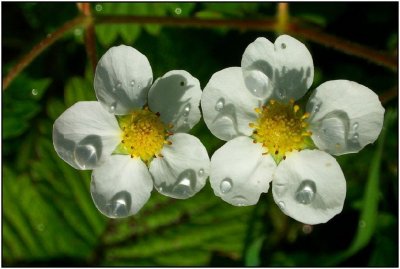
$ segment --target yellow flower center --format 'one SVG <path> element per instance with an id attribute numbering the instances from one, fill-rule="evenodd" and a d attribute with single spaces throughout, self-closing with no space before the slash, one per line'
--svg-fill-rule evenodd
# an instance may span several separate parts
<path id="1" fill-rule="evenodd" d="M 303 113 L 298 105 L 296 105 L 292 99 L 288 104 L 281 103 L 272 99 L 270 100 L 268 105 L 255 109 L 259 116 L 256 123 L 251 123 L 248 125 L 254 129 L 252 137 L 256 143 L 261 143 L 266 150 L 274 159 L 278 164 L 282 159 L 286 159 L 287 152 L 298 151 L 303 149 L 312 147 L 313 143 L 310 137 L 312 133 L 307 129 L 308 125 L 306 120 L 309 116 L 309 113 Z"/>
<path id="2" fill-rule="evenodd" d="M 129 154 L 133 157 L 140 157 L 146 164 L 158 155 L 161 156 L 160 152 L 164 144 L 171 144 L 166 139 L 170 134 L 165 126 L 160 119 L 159 114 L 155 114 L 146 107 L 143 109 L 137 110 L 128 115 L 119 117 L 119 124 L 122 130 L 121 137 L 121 143 L 117 148 L 118 153 Z"/>

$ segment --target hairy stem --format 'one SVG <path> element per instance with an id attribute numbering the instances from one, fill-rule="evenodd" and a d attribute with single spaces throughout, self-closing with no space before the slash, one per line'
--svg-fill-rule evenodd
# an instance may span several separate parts
<path id="1" fill-rule="evenodd" d="M 83 4 L 77 6 L 83 14 L 72 20 L 66 23 L 54 32 L 50 34 L 38 44 L 27 54 L 20 59 L 3 80 L 3 91 L 7 88 L 13 79 L 41 53 L 67 32 L 78 26 L 84 25 L 85 29 L 85 44 L 92 66 L 95 66 L 96 61 L 94 24 L 126 23 L 141 24 L 155 24 L 172 26 L 191 27 L 207 27 L 211 28 L 220 27 L 227 27 L 237 29 L 245 30 L 276 31 L 279 24 L 276 19 L 245 20 L 235 19 L 210 19 L 188 18 L 162 17 L 140 16 L 104 16 L 93 17 L 87 15 L 91 11 Z M 328 34 L 324 33 L 322 29 L 307 26 L 297 21 L 291 21 L 285 25 L 286 33 L 302 37 L 306 39 L 332 48 L 345 53 L 365 59 L 374 63 L 385 67 L 397 73 L 397 57 L 386 53 L 380 52 L 362 45 Z M 287 14 L 287 5 L 281 5 L 281 14 Z"/>
<path id="2" fill-rule="evenodd" d="M 367 60 L 374 63 L 385 67 L 397 73 L 397 57 L 395 57 L 386 53 L 380 52 L 370 48 L 350 41 L 330 34 L 324 33 L 322 29 L 317 28 L 303 25 L 298 22 L 293 22 L 288 25 L 287 32 L 294 35 L 300 36 L 310 41 L 327 46 L 350 55 L 356 56 Z"/>
<path id="3" fill-rule="evenodd" d="M 172 26 L 193 27 L 226 27 L 247 30 L 276 31 L 279 25 L 278 21 L 274 19 L 250 20 L 226 19 L 210 19 L 188 18 L 162 17 L 136 16 L 107 16 L 103 15 L 95 18 L 96 22 L 100 24 L 111 23 L 124 23 L 147 24 L 155 24 Z M 286 33 L 304 38 L 313 42 L 324 45 L 345 53 L 351 55 L 365 59 L 379 65 L 386 67 L 392 71 L 397 72 L 397 57 L 370 48 L 323 32 L 323 29 L 308 26 L 298 21 L 291 21 L 285 25 Z M 286 21 L 288 18 L 288 5 L 282 5 L 278 11 Z"/>
<path id="4" fill-rule="evenodd" d="M 84 16 L 79 16 L 70 21 L 67 22 L 55 31 L 52 33 L 48 34 L 45 38 L 32 48 L 32 50 L 23 56 L 17 63 L 9 72 L 3 80 L 3 90 L 7 89 L 7 88 L 16 76 L 24 69 L 39 55 L 47 48 L 60 38 L 67 32 L 81 25 L 83 25 L 87 22 L 87 18 Z"/>

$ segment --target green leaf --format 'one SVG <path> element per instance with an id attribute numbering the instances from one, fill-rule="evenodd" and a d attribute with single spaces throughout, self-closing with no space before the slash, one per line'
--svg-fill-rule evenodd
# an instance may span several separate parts
<path id="1" fill-rule="evenodd" d="M 393 123 L 396 118 L 396 112 L 392 110 L 386 111 L 385 119 L 381 133 L 378 139 L 378 146 L 372 158 L 369 170 L 367 182 L 364 191 L 364 197 L 359 220 L 359 225 L 355 236 L 351 244 L 348 249 L 332 257 L 326 261 L 326 266 L 332 266 L 333 264 L 337 264 L 358 252 L 368 244 L 373 236 L 376 228 L 378 217 L 379 193 L 380 195 L 379 186 L 379 182 L 381 171 L 381 163 L 386 132 Z"/>
<path id="2" fill-rule="evenodd" d="M 65 103 L 67 107 L 69 107 L 79 101 L 97 101 L 93 87 L 93 82 L 92 82 L 80 77 L 71 77 L 67 82 L 65 86 L 64 95 Z"/>
<path id="3" fill-rule="evenodd" d="M 246 253 L 245 254 L 245 266 L 260 266 L 261 261 L 260 258 L 261 250 L 263 243 L 265 239 L 265 236 L 255 239 L 248 248 Z"/>
<path id="4" fill-rule="evenodd" d="M 3 119 L 3 139 L 13 138 L 22 135 L 29 127 L 29 121 L 40 112 L 41 108 L 38 102 L 40 100 L 50 84 L 51 80 L 46 78 L 42 79 L 33 79 L 24 74 L 20 74 L 12 83 L 3 96 L 3 115 L 6 115 Z"/>

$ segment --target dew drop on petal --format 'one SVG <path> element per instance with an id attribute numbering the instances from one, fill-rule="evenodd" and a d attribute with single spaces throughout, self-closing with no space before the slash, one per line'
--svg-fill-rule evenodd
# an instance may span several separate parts
<path id="1" fill-rule="evenodd" d="M 198 174 L 199 178 L 200 177 L 204 176 L 204 169 L 200 168 L 202 169 L 199 169 Z"/>
<path id="2" fill-rule="evenodd" d="M 286 95 L 284 89 L 280 89 L 279 91 L 278 89 L 278 95 L 280 99 L 285 99 L 286 97 Z"/>
<path id="3" fill-rule="evenodd" d="M 109 111 L 110 113 L 114 113 L 116 108 L 116 103 L 114 103 L 109 106 Z"/>
<path id="4" fill-rule="evenodd" d="M 215 106 L 215 110 L 217 111 L 221 111 L 224 107 L 224 102 L 225 102 L 223 98 L 220 98 L 217 102 Z"/>
<path id="5" fill-rule="evenodd" d="M 232 188 L 233 184 L 231 179 L 229 178 L 225 178 L 225 179 L 221 181 L 220 185 L 220 189 L 223 194 L 225 194 L 229 192 Z"/>
<path id="6" fill-rule="evenodd" d="M 130 211 L 131 205 L 131 195 L 126 191 L 121 191 L 116 194 L 110 201 L 109 206 L 109 215 L 113 217 L 124 217 L 128 216 Z"/>
<path id="7" fill-rule="evenodd" d="M 282 43 L 281 46 L 282 49 L 286 49 L 286 47 L 287 47 L 285 43 Z"/>
<path id="8" fill-rule="evenodd" d="M 359 123 L 357 122 L 356 121 L 353 125 L 354 130 L 357 130 L 359 126 Z"/>
<path id="9" fill-rule="evenodd" d="M 358 140 L 359 136 L 358 132 L 357 134 L 356 132 L 353 136 L 353 140 L 355 141 Z"/>
<path id="10" fill-rule="evenodd" d="M 283 201 L 279 201 L 278 204 L 279 208 L 283 211 L 285 210 L 285 203 Z"/>
<path id="11" fill-rule="evenodd" d="M 189 104 L 188 104 L 184 107 L 183 112 L 183 116 L 187 117 L 188 116 L 191 109 L 191 105 Z"/>
<path id="12" fill-rule="evenodd" d="M 314 113 L 315 113 L 319 112 L 320 108 L 320 106 L 322 105 L 318 104 L 316 105 L 315 106 L 313 112 Z"/>
<path id="13" fill-rule="evenodd" d="M 233 201 L 236 206 L 245 206 L 248 202 L 246 198 L 242 196 L 235 196 L 234 198 L 233 196 Z"/>
<path id="14" fill-rule="evenodd" d="M 133 79 L 130 83 L 131 86 L 133 87 L 135 85 L 135 81 Z"/>
<path id="15" fill-rule="evenodd" d="M 265 98 L 270 96 L 272 92 L 272 87 L 270 87 L 270 79 L 262 72 L 258 70 L 249 70 L 251 71 L 246 71 L 244 72 L 245 82 L 246 86 L 250 92 L 250 93 L 259 98 Z"/>
<path id="16" fill-rule="evenodd" d="M 176 197 L 174 198 L 183 199 L 188 198 L 194 194 L 196 181 L 196 175 L 194 171 L 190 169 L 188 169 L 181 173 L 178 178 L 177 182 L 173 188 L 172 189 L 172 193 L 170 193 Z"/>
<path id="17" fill-rule="evenodd" d="M 74 152 L 74 157 L 77 164 L 81 169 L 90 169 L 95 166 L 98 160 L 98 154 L 96 148 L 93 144 L 79 144 L 75 147 Z"/>
<path id="18" fill-rule="evenodd" d="M 119 81 L 116 86 L 116 88 L 120 89 L 122 86 L 122 85 Z"/>
<path id="19" fill-rule="evenodd" d="M 188 122 L 188 118 L 185 118 L 183 122 L 183 124 L 188 124 L 189 120 Z"/>
<path id="20" fill-rule="evenodd" d="M 31 94 L 32 92 L 32 95 L 36 96 L 38 93 L 37 89 L 32 89 Z"/>
<path id="21" fill-rule="evenodd" d="M 316 186 L 314 181 L 308 180 L 303 180 L 300 184 L 296 192 L 295 197 L 296 201 L 299 203 L 307 205 L 311 203 L 314 200 L 316 192 Z"/>
<path id="22" fill-rule="evenodd" d="M 165 181 L 160 184 L 155 184 L 155 188 L 161 193 L 167 196 L 177 199 L 184 199 L 188 198 L 192 196 L 196 193 L 196 172 L 192 169 L 187 169 L 180 173 L 175 183 L 167 184 Z"/>

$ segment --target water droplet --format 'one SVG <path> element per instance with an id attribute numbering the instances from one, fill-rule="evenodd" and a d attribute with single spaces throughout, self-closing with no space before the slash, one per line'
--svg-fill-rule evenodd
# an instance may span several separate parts
<path id="1" fill-rule="evenodd" d="M 276 181 L 274 185 L 273 183 L 273 191 L 275 196 L 278 197 L 282 197 L 286 192 L 288 188 L 287 189 L 287 184 L 281 183 L 276 183 L 279 181 Z"/>
<path id="2" fill-rule="evenodd" d="M 100 154 L 101 148 L 101 142 L 99 137 L 92 135 L 94 136 L 89 136 L 84 139 L 80 142 L 78 144 L 75 148 L 74 151 L 74 157 L 77 164 L 80 168 L 85 169 L 90 169 L 94 167 L 97 163 Z"/>
<path id="3" fill-rule="evenodd" d="M 191 105 L 189 104 L 188 104 L 184 107 L 183 112 L 184 110 L 183 115 L 183 116 L 187 117 L 188 116 L 191 109 Z"/>
<path id="4" fill-rule="evenodd" d="M 187 169 L 179 175 L 177 182 L 173 188 L 172 187 L 171 197 L 177 198 L 180 199 L 184 199 L 190 197 L 194 195 L 196 182 L 196 176 L 195 171 L 191 169 Z"/>
<path id="5" fill-rule="evenodd" d="M 327 149 L 331 150 L 335 153 L 340 152 L 340 151 L 335 145 L 339 143 L 342 147 L 348 147 L 347 142 L 348 138 L 352 138 L 349 135 L 349 130 L 350 124 L 348 115 L 344 111 L 340 111 L 336 110 L 328 113 L 319 121 L 320 125 L 320 131 L 317 132 L 324 138 Z"/>
<path id="6" fill-rule="evenodd" d="M 359 123 L 357 122 L 356 121 L 353 125 L 354 130 L 357 130 L 359 126 Z"/>
<path id="7" fill-rule="evenodd" d="M 249 71 L 245 71 L 244 73 L 245 83 L 250 92 L 255 96 L 259 98 L 264 98 L 269 97 L 272 93 L 272 87 L 271 87 L 269 78 L 262 72 L 258 70 L 251 70 Z"/>
<path id="8" fill-rule="evenodd" d="M 233 197 L 233 203 L 237 206 L 246 206 L 244 205 L 248 204 L 248 202 L 246 198 L 242 196 L 237 196 Z"/>
<path id="9" fill-rule="evenodd" d="M 119 81 L 116 86 L 116 88 L 120 89 L 122 86 L 122 85 Z"/>
<path id="10" fill-rule="evenodd" d="M 188 118 L 185 118 L 183 122 L 184 124 L 188 124 L 189 123 Z"/>
<path id="11" fill-rule="evenodd" d="M 302 204 L 308 205 L 309 204 L 314 200 L 316 192 L 316 186 L 314 182 L 315 181 L 307 180 L 303 180 L 300 184 L 296 192 L 295 197 L 296 201 Z"/>
<path id="12" fill-rule="evenodd" d="M 278 95 L 280 99 L 285 99 L 286 97 L 285 90 L 283 89 L 279 89 L 278 91 Z"/>
<path id="13" fill-rule="evenodd" d="M 358 133 L 355 133 L 352 138 L 353 142 L 357 142 L 359 137 L 360 137 Z"/>
<path id="14" fill-rule="evenodd" d="M 116 108 L 116 103 L 114 103 L 110 105 L 109 110 L 110 113 L 114 113 Z"/>
<path id="15" fill-rule="evenodd" d="M 202 169 L 199 169 L 198 174 L 199 178 L 200 177 L 204 176 L 204 169 L 200 168 Z"/>
<path id="16" fill-rule="evenodd" d="M 108 216 L 116 218 L 121 217 L 125 217 L 129 215 L 130 213 L 131 206 L 132 202 L 131 195 L 126 191 L 120 191 L 114 195 L 107 205 L 107 214 Z"/>
<path id="17" fill-rule="evenodd" d="M 182 9 L 180 8 L 176 8 L 175 11 L 176 14 L 179 15 L 182 13 Z"/>
<path id="18" fill-rule="evenodd" d="M 133 79 L 130 83 L 131 86 L 133 87 L 135 85 L 135 81 Z"/>
<path id="19" fill-rule="evenodd" d="M 229 192 L 232 188 L 233 184 L 231 179 L 229 178 L 225 178 L 225 179 L 221 181 L 220 185 L 220 189 L 223 194 L 225 194 Z"/>
<path id="20" fill-rule="evenodd" d="M 281 46 L 282 49 L 285 49 L 286 48 L 286 44 L 284 43 L 282 43 Z"/>
<path id="21" fill-rule="evenodd" d="M 320 108 L 320 106 L 322 105 L 319 104 L 315 105 L 313 112 L 315 113 L 319 112 Z"/>
<path id="22" fill-rule="evenodd" d="M 83 32 L 81 28 L 77 28 L 74 30 L 74 34 L 77 36 L 83 35 L 82 34 Z"/>
<path id="23" fill-rule="evenodd" d="M 32 95 L 36 96 L 38 93 L 37 89 L 32 89 L 31 94 L 32 92 Z"/>
<path id="24" fill-rule="evenodd" d="M 101 4 L 97 4 L 95 7 L 95 10 L 98 12 L 102 11 L 103 8 Z"/>
<path id="25" fill-rule="evenodd" d="M 285 210 L 285 203 L 283 201 L 279 201 L 278 204 L 279 208 L 283 211 Z"/>
<path id="26" fill-rule="evenodd" d="M 220 111 L 224 108 L 224 99 L 222 98 L 220 98 L 217 102 L 215 106 L 215 110 Z"/>

